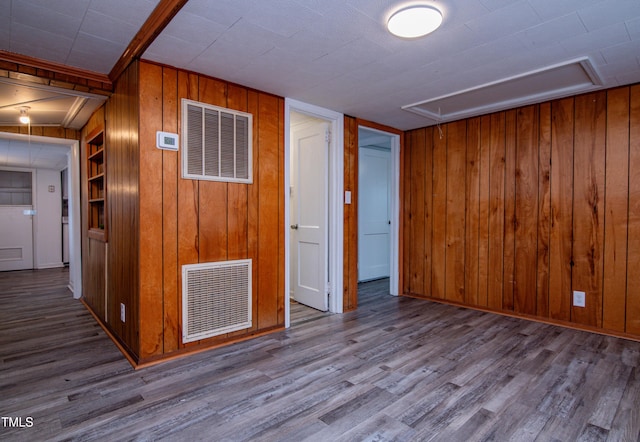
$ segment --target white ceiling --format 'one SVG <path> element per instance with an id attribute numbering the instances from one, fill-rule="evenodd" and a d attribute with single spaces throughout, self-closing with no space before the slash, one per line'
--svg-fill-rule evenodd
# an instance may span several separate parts
<path id="1" fill-rule="evenodd" d="M 148 49 L 142 58 L 205 74 L 404 130 L 435 124 L 436 120 L 403 110 L 403 106 L 448 96 L 584 57 L 588 58 L 602 83 L 596 87 L 603 88 L 640 82 L 640 0 L 424 0 L 442 10 L 445 18 L 442 27 L 431 35 L 413 40 L 403 40 L 388 34 L 384 25 L 391 12 L 416 1 L 412 0 L 190 0 Z M 0 49 L 104 74 L 109 73 L 132 39 L 160 0 L 5 0 L 0 2 Z M 496 97 L 496 101 L 505 101 L 505 97 Z"/>
<path id="2" fill-rule="evenodd" d="M 402 106 L 450 94 L 581 57 L 589 57 L 603 81 L 601 88 L 640 82 L 640 0 L 426 0 L 444 11 L 443 26 L 431 35 L 415 40 L 399 39 L 386 32 L 385 23 L 392 11 L 413 1 L 353 0 L 190 0 L 144 54 L 144 58 L 225 79 L 404 130 L 434 124 L 433 120 L 401 110 Z"/>
<path id="3" fill-rule="evenodd" d="M 0 139 L 0 166 L 27 168 L 64 170 L 67 166 L 71 143 L 69 141 L 59 140 L 54 141 L 40 137 L 28 137 L 24 135 L 4 134 Z"/>
<path id="4" fill-rule="evenodd" d="M 32 126 L 53 126 L 77 129 L 81 129 L 95 110 L 103 104 L 107 97 L 29 82 L 0 77 L 0 126 L 12 126 L 19 125 L 20 108 L 26 108 Z"/>

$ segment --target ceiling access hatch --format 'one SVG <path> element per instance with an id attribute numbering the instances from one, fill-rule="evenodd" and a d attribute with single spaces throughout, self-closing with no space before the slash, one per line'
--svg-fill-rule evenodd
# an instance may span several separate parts
<path id="1" fill-rule="evenodd" d="M 585 92 L 602 87 L 603 82 L 588 57 L 583 57 L 577 59 L 531 71 L 515 76 L 509 77 L 454 93 L 402 106 L 403 109 L 430 118 L 437 122 L 446 122 L 554 99 Z"/>

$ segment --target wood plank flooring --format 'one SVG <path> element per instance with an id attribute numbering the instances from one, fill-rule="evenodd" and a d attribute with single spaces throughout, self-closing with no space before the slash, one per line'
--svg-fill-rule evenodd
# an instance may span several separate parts
<path id="1" fill-rule="evenodd" d="M 66 270 L 48 270 L 0 273 L 0 413 L 3 418 L 0 440 L 73 440 L 358 441 L 362 440 L 437 441 L 639 441 L 640 430 L 640 343 L 413 299 L 389 297 L 386 280 L 361 285 L 358 310 L 342 315 L 321 314 L 294 305 L 291 329 L 136 371 L 135 372 L 85 309 L 68 291 Z"/>

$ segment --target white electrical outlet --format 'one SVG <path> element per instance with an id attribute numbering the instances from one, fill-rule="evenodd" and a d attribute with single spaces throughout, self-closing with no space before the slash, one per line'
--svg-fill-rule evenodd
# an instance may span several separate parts
<path id="1" fill-rule="evenodd" d="M 126 311 L 125 306 L 122 302 L 120 305 L 120 318 L 123 323 L 127 321 L 125 321 L 126 315 Z"/>
<path id="2" fill-rule="evenodd" d="M 573 306 L 580 307 L 585 307 L 586 305 L 586 299 L 585 292 L 581 291 L 574 291 L 573 294 Z"/>

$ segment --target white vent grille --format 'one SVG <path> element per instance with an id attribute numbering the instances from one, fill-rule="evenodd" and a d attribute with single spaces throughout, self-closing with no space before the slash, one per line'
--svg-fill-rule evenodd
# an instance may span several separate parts
<path id="1" fill-rule="evenodd" d="M 183 178 L 219 181 L 252 183 L 252 115 L 247 113 L 232 110 L 189 100 L 182 99 L 182 115 L 183 121 L 182 130 L 183 150 L 182 148 L 183 161 L 182 174 Z"/>
<path id="2" fill-rule="evenodd" d="M 189 342 L 252 327 L 252 319 L 251 294 L 252 269 L 251 260 L 236 260 L 232 261 L 186 265 L 182 266 L 183 292 L 182 298 L 183 334 L 183 342 Z"/>

